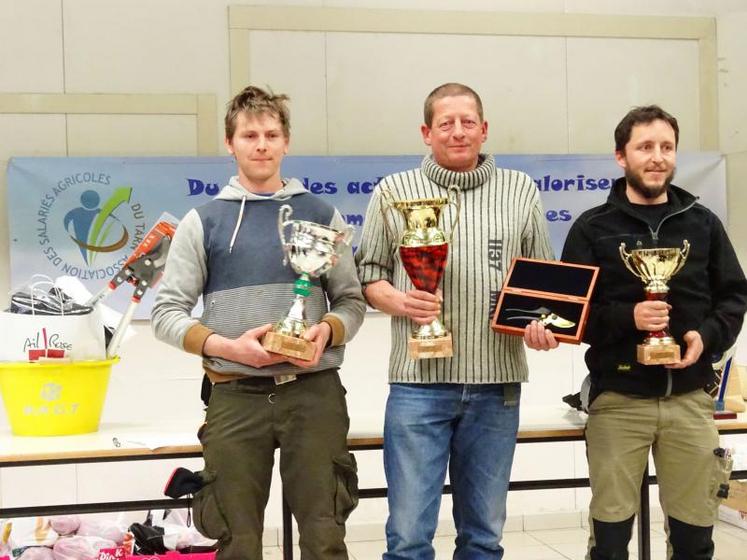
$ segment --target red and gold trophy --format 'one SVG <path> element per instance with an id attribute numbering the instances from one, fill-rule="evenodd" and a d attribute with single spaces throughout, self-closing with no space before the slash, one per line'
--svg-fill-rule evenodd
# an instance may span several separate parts
<path id="1" fill-rule="evenodd" d="M 387 212 L 391 207 L 399 210 L 405 221 L 405 229 L 400 239 L 399 252 L 405 270 L 416 289 L 435 294 L 444 272 L 448 256 L 448 246 L 450 240 L 438 226 L 441 213 L 444 207 L 452 204 L 456 207 L 455 217 L 451 229 L 452 236 L 459 219 L 460 201 L 458 188 L 453 186 L 449 188 L 449 197 L 408 200 L 395 200 L 389 191 L 382 190 L 382 213 L 387 228 L 394 237 L 392 226 L 387 220 Z M 429 324 L 417 326 L 408 339 L 408 351 L 412 359 L 452 357 L 452 336 L 438 318 Z"/>
<path id="2" fill-rule="evenodd" d="M 619 249 L 620 255 L 626 267 L 645 284 L 645 300 L 652 300 L 665 301 L 669 290 L 667 283 L 684 265 L 689 253 L 690 244 L 687 240 L 683 240 L 683 249 L 670 248 L 635 249 L 627 253 L 625 242 L 621 243 Z M 642 344 L 637 345 L 637 361 L 645 365 L 672 364 L 680 361 L 680 348 L 666 327 L 658 331 L 649 332 Z"/>

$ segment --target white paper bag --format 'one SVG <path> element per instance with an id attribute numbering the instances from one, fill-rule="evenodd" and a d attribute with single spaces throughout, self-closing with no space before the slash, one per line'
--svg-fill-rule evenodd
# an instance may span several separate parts
<path id="1" fill-rule="evenodd" d="M 40 358 L 68 358 L 74 361 L 85 360 L 101 360 L 106 359 L 103 322 L 100 311 L 95 307 L 91 313 L 83 315 L 54 316 L 48 315 L 31 315 L 0 312 L 0 361 L 11 362 L 36 361 Z"/>

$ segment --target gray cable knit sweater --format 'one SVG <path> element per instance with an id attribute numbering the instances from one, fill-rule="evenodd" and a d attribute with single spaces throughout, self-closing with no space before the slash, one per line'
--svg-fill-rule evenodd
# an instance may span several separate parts
<path id="1" fill-rule="evenodd" d="M 534 183 L 528 175 L 520 171 L 496 168 L 493 156 L 481 155 L 477 169 L 467 172 L 454 172 L 441 167 L 429 155 L 422 161 L 421 168 L 391 175 L 382 180 L 369 203 L 361 242 L 356 255 L 359 276 L 363 285 L 384 279 L 400 290 L 405 291 L 413 287 L 401 263 L 398 245 L 405 223 L 398 211 L 390 210 L 387 217 L 396 230 L 394 240 L 387 231 L 382 217 L 381 188 L 387 189 L 398 199 L 446 197 L 449 184 L 459 186 L 461 202 L 460 218 L 449 248 L 449 258 L 442 282 L 443 298 L 443 323 L 452 333 L 454 354 L 453 358 L 411 360 L 407 353 L 407 339 L 414 324 L 407 317 L 391 317 L 392 347 L 389 366 L 389 382 L 426 383 L 502 383 L 527 381 L 528 372 L 522 337 L 494 333 L 490 328 L 490 320 L 504 277 L 514 257 L 549 259 L 553 257 L 540 198 Z M 451 206 L 443 211 L 441 226 L 448 234 L 454 221 L 455 208 Z"/>

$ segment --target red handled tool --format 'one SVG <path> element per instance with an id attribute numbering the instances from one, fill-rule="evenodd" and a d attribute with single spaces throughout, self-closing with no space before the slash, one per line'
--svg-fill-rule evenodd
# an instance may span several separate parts
<path id="1" fill-rule="evenodd" d="M 122 267 L 103 289 L 89 299 L 85 305 L 92 306 L 106 298 L 123 283 L 128 282 L 135 287 L 130 303 L 115 330 L 112 338 L 107 348 L 107 358 L 115 355 L 136 308 L 148 288 L 153 287 L 158 281 L 163 273 L 170 244 L 175 232 L 178 220 L 165 212 L 133 252 Z"/>

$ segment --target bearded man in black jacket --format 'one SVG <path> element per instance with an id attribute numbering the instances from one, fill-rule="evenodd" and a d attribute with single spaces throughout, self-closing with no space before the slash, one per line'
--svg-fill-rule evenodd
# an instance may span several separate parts
<path id="1" fill-rule="evenodd" d="M 588 560 L 625 560 L 649 450 L 653 451 L 668 536 L 668 558 L 675 560 L 713 558 L 712 531 L 720 498 L 718 486 L 728 480 L 728 461 L 718 453 L 719 437 L 713 418 L 713 400 L 703 389 L 713 379 L 711 356 L 725 351 L 736 341 L 747 307 L 747 281 L 720 219 L 688 192 L 670 183 L 675 171 L 679 129 L 676 119 L 656 105 L 632 109 L 615 129 L 615 159 L 626 175 L 615 182 L 606 203 L 583 213 L 571 227 L 561 260 L 601 267 L 583 340 L 590 345 L 585 357 L 591 378 L 589 417 L 586 431 L 587 451 L 592 492 Z M 691 246 L 685 264 L 669 281 L 668 301 L 645 300 L 642 281 L 626 269 L 619 250 L 622 242 L 629 248 L 681 248 L 686 239 Z M 643 365 L 637 361 L 636 347 L 648 333 L 668 328 L 683 352 L 680 361 L 665 365 Z"/>

